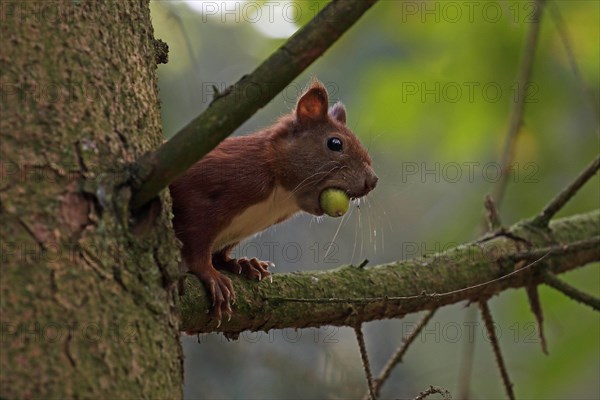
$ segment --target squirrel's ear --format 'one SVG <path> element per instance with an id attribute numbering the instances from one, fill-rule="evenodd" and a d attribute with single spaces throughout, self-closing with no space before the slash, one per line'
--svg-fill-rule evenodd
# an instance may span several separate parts
<path id="1" fill-rule="evenodd" d="M 340 102 L 338 102 L 332 106 L 329 111 L 329 114 L 332 118 L 345 125 L 346 123 L 346 111 L 344 105 Z"/>
<path id="2" fill-rule="evenodd" d="M 296 108 L 296 116 L 299 122 L 303 123 L 308 122 L 317 122 L 325 120 L 327 118 L 328 96 L 326 89 L 320 82 L 316 81 L 311 84 L 308 90 L 304 93 L 298 101 Z"/>

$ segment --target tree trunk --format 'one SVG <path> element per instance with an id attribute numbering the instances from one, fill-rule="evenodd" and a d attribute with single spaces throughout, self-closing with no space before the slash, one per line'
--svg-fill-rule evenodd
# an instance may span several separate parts
<path id="1" fill-rule="evenodd" d="M 182 398 L 182 352 L 179 341 L 179 324 L 175 310 L 178 248 L 170 226 L 169 212 L 147 213 L 134 219 L 127 212 L 129 197 L 127 166 L 145 152 L 157 147 L 162 141 L 156 81 L 155 43 L 147 2 L 43 2 L 1 2 L 2 44 L 0 50 L 2 162 L 0 166 L 1 254 L 1 317 L 0 397 L 5 398 Z M 168 209 L 168 197 L 163 197 L 164 210 Z"/>

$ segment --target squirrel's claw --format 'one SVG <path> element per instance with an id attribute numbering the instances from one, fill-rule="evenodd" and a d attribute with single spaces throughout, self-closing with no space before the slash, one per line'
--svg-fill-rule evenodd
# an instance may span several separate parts
<path id="1" fill-rule="evenodd" d="M 212 301 L 212 305 L 209 314 L 211 318 L 217 321 L 217 328 L 221 327 L 222 316 L 224 312 L 230 321 L 232 313 L 231 304 L 235 302 L 235 291 L 229 278 L 223 275 L 213 268 L 211 268 L 206 272 L 202 271 L 198 273 L 194 273 L 200 280 L 206 288 Z"/>

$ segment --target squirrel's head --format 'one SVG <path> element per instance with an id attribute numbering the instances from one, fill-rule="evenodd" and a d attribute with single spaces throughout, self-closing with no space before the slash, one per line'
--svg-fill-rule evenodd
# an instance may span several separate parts
<path id="1" fill-rule="evenodd" d="M 278 179 L 285 188 L 293 192 L 301 209 L 313 215 L 323 215 L 319 202 L 320 195 L 325 189 L 334 188 L 342 190 L 351 198 L 363 197 L 375 188 L 378 179 L 372 167 L 372 161 L 367 151 L 355 135 L 346 125 L 346 111 L 342 103 L 338 102 L 329 109 L 327 89 L 320 82 L 314 81 L 300 97 L 294 110 L 288 119 L 289 127 L 276 148 L 284 154 L 279 154 L 284 162 L 278 166 Z"/>

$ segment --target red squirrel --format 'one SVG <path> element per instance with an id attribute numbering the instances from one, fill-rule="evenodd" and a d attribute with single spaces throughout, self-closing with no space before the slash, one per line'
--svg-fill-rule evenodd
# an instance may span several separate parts
<path id="1" fill-rule="evenodd" d="M 231 315 L 230 302 L 235 302 L 235 293 L 230 279 L 218 271 L 226 271 L 259 280 L 269 276 L 270 263 L 256 259 L 231 259 L 229 254 L 233 247 L 242 240 L 285 220 L 302 211 L 317 216 L 323 215 L 319 200 L 321 192 L 331 187 L 345 191 L 350 198 L 361 198 L 375 188 L 378 179 L 372 167 L 372 161 L 367 151 L 346 125 L 346 110 L 339 101 L 328 110 L 328 93 L 320 82 L 314 81 L 300 97 L 294 111 L 280 118 L 274 125 L 245 136 L 227 138 L 170 185 L 170 191 L 173 201 L 173 223 L 176 235 L 183 245 L 182 256 L 190 272 L 197 276 L 204 285 L 213 303 L 212 313 L 219 321 L 223 312 Z"/>

